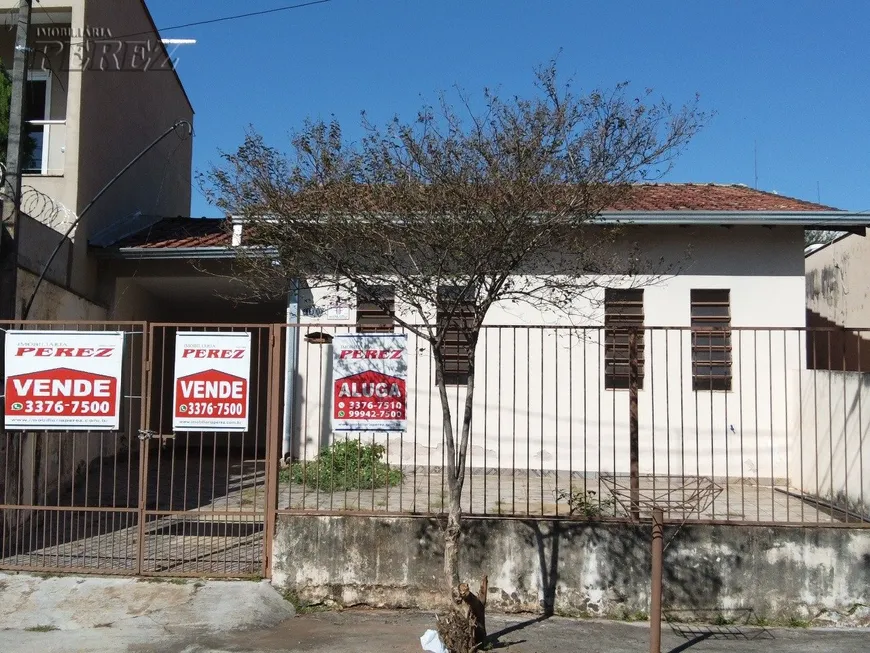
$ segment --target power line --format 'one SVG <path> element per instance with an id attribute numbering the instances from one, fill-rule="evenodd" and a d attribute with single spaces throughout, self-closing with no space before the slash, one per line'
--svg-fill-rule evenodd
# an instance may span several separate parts
<path id="1" fill-rule="evenodd" d="M 157 30 L 158 34 L 169 31 L 242 19 L 298 9 L 331 2 L 331 0 L 312 0 L 307 2 L 291 5 L 287 5 L 270 9 L 251 12 L 217 18 L 198 21 L 161 28 Z M 111 38 L 116 39 L 121 39 L 138 36 L 154 34 L 152 30 L 118 36 L 113 35 Z M 95 39 L 84 39 L 76 44 L 83 43 L 87 40 L 97 40 Z"/>
<path id="2" fill-rule="evenodd" d="M 281 12 L 330 2 L 332 0 L 314 0 L 304 3 L 279 7 L 270 9 L 229 16 L 213 19 L 188 23 L 159 29 L 158 31 L 162 32 L 191 27 L 229 21 Z"/>

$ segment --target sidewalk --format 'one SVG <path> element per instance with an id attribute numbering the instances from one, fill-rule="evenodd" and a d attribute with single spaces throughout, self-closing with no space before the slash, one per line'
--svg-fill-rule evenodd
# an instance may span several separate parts
<path id="1" fill-rule="evenodd" d="M 350 610 L 299 616 L 267 631 L 197 642 L 202 648 L 190 648 L 189 653 L 228 651 L 264 652 L 295 651 L 317 653 L 403 653 L 422 652 L 418 639 L 435 621 L 431 615 L 416 613 Z M 647 653 L 649 625 L 585 620 L 570 620 L 556 617 L 542 621 L 529 617 L 490 616 L 487 621 L 490 634 L 502 633 L 493 649 L 513 653 Z M 767 629 L 767 639 L 704 640 L 688 646 L 688 640 L 676 636 L 666 627 L 661 652 L 720 653 L 762 652 L 767 653 L 865 653 L 870 650 L 870 631 L 836 631 Z M 752 637 L 762 633 L 761 629 L 746 629 L 746 636 Z"/>
<path id="2" fill-rule="evenodd" d="M 421 653 L 419 637 L 434 624 L 434 615 L 415 612 L 350 610 L 293 616 L 295 610 L 266 583 L 242 582 L 115 579 L 59 577 L 46 578 L 0 573 L 0 653 L 144 652 L 173 653 L 266 653 L 289 652 L 336 653 Z M 649 625 L 556 618 L 543 620 L 528 616 L 489 616 L 487 630 L 498 638 L 492 648 L 513 653 L 645 653 L 648 649 Z M 739 629 L 730 640 L 708 639 L 694 642 L 678 636 L 665 626 L 662 653 L 753 653 L 863 653 L 870 650 L 870 630 Z"/>

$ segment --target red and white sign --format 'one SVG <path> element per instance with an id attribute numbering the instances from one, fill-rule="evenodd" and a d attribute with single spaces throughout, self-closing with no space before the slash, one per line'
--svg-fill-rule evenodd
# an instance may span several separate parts
<path id="1" fill-rule="evenodd" d="M 173 431 L 244 431 L 248 429 L 250 371 L 251 361 L 251 336 L 249 332 L 177 332 L 176 339 L 173 421 Z"/>
<path id="2" fill-rule="evenodd" d="M 8 331 L 5 340 L 5 377 L 4 426 L 8 430 L 118 430 L 120 421 L 120 382 L 122 371 L 124 334 L 116 332 Z"/>
<path id="3" fill-rule="evenodd" d="M 335 336 L 333 340 L 333 431 L 406 431 L 407 394 L 406 390 L 407 368 L 407 339 L 406 335 L 386 334 L 351 334 Z"/>

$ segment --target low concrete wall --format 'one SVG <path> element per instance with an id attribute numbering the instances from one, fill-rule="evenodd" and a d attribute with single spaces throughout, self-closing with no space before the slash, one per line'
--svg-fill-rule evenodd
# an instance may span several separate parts
<path id="1" fill-rule="evenodd" d="M 849 530 L 688 525 L 679 530 L 665 552 L 665 609 L 699 610 L 725 615 L 751 609 L 757 617 L 778 623 L 800 618 L 818 624 L 870 625 L 870 531 Z M 488 605 L 497 612 L 541 612 L 549 608 L 558 615 L 628 618 L 649 611 L 650 543 L 649 526 L 537 520 L 468 520 L 464 526 L 462 575 L 476 584 L 484 572 L 489 575 Z M 339 604 L 432 609 L 440 606 L 442 569 L 441 527 L 436 519 L 329 516 L 280 516 L 273 554 L 273 583 L 307 601 L 333 601 Z M 669 526 L 665 536 L 667 542 L 677 529 Z"/>

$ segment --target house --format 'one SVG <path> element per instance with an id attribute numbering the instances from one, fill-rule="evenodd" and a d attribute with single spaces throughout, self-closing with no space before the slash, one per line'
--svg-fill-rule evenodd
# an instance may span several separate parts
<path id="1" fill-rule="evenodd" d="M 808 348 L 808 365 L 813 369 L 844 371 L 870 372 L 870 252 L 870 243 L 865 231 L 855 234 L 845 234 L 828 244 L 815 246 L 806 254 L 806 294 L 807 326 L 827 329 L 819 332 Z"/>
<path id="2" fill-rule="evenodd" d="M 666 260 L 667 275 L 628 285 L 617 280 L 576 311 L 583 321 L 511 304 L 491 308 L 476 354 L 477 370 L 469 465 L 483 479 L 466 484 L 471 488 L 493 475 L 551 478 L 536 500 L 538 509 L 552 504 L 553 484 L 627 474 L 632 465 L 629 441 L 629 351 L 616 326 L 640 328 L 638 471 L 654 478 L 713 477 L 729 492 L 747 482 L 801 495 L 834 498 L 868 492 L 858 479 L 863 459 L 841 467 L 816 465 L 815 443 L 838 439 L 846 393 L 823 394 L 806 363 L 804 230 L 823 227 L 864 232 L 868 217 L 737 185 L 693 184 L 644 184 L 597 219 L 602 226 L 621 224 L 619 245 L 627 252 L 637 243 L 651 260 Z M 200 322 L 288 321 L 295 326 L 285 328 L 283 456 L 311 462 L 325 446 L 347 435 L 333 432 L 330 424 L 332 363 L 327 339 L 304 337 L 314 333 L 371 332 L 371 324 L 391 319 L 376 306 L 358 305 L 351 299 L 337 305 L 321 290 L 304 287 L 289 299 L 230 308 L 233 295 L 242 295 L 243 281 L 232 277 L 233 248 L 243 243 L 245 226 L 241 221 L 167 219 L 97 251 L 115 281 L 114 307 L 126 319 L 194 319 Z M 352 435 L 384 444 L 389 462 L 425 475 L 444 466 L 441 414 L 427 342 L 408 334 L 408 423 L 405 432 Z M 735 507 L 726 499 L 713 513 L 760 519 L 775 509 L 771 504 Z M 455 419 L 466 394 L 461 361 L 457 362 L 449 389 Z M 488 510 L 485 488 L 478 510 Z M 311 507 L 304 493 L 296 507 Z M 795 518 L 784 511 L 770 520 Z M 408 310 L 396 303 L 396 314 Z"/>
<path id="3" fill-rule="evenodd" d="M 25 131 L 36 144 L 32 156 L 24 164 L 17 310 L 29 299 L 52 251 L 60 244 L 59 252 L 48 268 L 45 281 L 36 296 L 28 319 L 104 320 L 113 312 L 89 244 L 131 233 L 163 216 L 190 214 L 192 140 L 186 128 L 193 122 L 193 109 L 143 0 L 43 0 L 33 5 L 30 35 L 31 54 L 26 87 Z M 0 59 L 11 72 L 16 33 L 18 0 L 0 0 Z M 149 144 L 179 121 L 187 121 L 150 151 L 110 187 L 76 225 L 78 218 L 103 187 Z"/>

